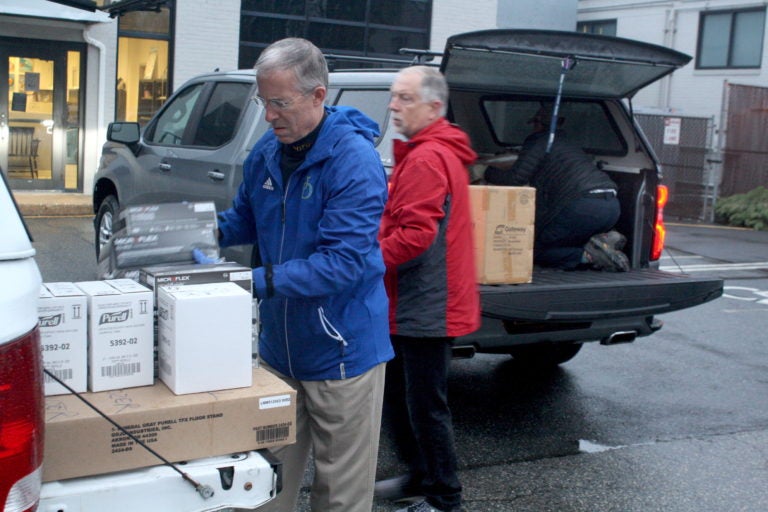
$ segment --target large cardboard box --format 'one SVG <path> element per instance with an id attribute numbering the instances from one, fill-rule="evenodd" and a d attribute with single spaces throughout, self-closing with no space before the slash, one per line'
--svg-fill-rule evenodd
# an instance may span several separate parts
<path id="1" fill-rule="evenodd" d="M 115 279 L 117 280 L 79 282 L 75 284 L 88 296 L 88 355 L 89 371 L 88 390 L 93 391 L 103 391 L 128 387 L 152 385 L 154 379 L 153 364 L 154 331 L 153 326 L 153 291 L 129 279 Z"/>
<path id="2" fill-rule="evenodd" d="M 288 384 L 264 369 L 253 369 L 253 386 L 247 388 L 179 396 L 175 395 L 161 382 L 153 386 L 84 394 L 87 400 L 158 453 L 172 462 L 289 444 L 295 442 L 296 392 Z M 51 481 L 137 468 L 160 464 L 159 460 L 74 396 L 64 395 L 46 398 L 43 481 Z"/>
<path id="3" fill-rule="evenodd" d="M 535 189 L 531 187 L 516 187 L 471 185 L 470 194 L 475 243 L 475 254 L 478 279 L 481 284 L 510 284 L 530 282 L 532 278 L 535 208 Z"/>
<path id="4" fill-rule="evenodd" d="M 196 393 L 241 387 L 251 386 L 252 295 L 233 282 L 161 287 L 158 294 L 158 363 L 160 379 L 176 394 Z"/>
<path id="5" fill-rule="evenodd" d="M 42 284 L 38 310 L 39 326 L 43 357 L 44 367 L 76 392 L 85 392 L 87 387 L 87 298 L 79 288 L 69 281 Z M 44 389 L 45 395 L 65 394 L 71 392 L 45 373 L 44 380 Z"/>

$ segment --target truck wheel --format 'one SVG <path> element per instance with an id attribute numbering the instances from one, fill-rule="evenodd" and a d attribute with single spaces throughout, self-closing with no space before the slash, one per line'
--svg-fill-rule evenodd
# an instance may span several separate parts
<path id="1" fill-rule="evenodd" d="M 553 367 L 566 362 L 573 358 L 581 349 L 583 343 L 567 343 L 563 342 L 561 343 L 534 345 L 524 345 L 510 349 L 510 353 L 516 362 L 527 367 L 534 367 L 538 368 Z"/>
<path id="2" fill-rule="evenodd" d="M 112 237 L 113 233 L 119 229 L 117 225 L 118 220 L 119 204 L 117 198 L 112 195 L 108 195 L 101 203 L 98 210 L 95 221 L 95 248 L 97 261 L 102 247 Z"/>

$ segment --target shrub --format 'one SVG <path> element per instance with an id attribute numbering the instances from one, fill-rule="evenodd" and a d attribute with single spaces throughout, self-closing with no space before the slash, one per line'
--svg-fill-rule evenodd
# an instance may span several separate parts
<path id="1" fill-rule="evenodd" d="M 715 206 L 715 214 L 717 222 L 734 226 L 751 228 L 757 230 L 768 230 L 768 189 L 761 186 L 744 194 L 738 194 L 727 197 L 719 198 Z"/>

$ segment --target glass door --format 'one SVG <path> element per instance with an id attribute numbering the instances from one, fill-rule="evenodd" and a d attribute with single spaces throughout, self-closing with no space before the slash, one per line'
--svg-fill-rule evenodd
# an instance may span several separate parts
<path id="1" fill-rule="evenodd" d="M 77 189 L 77 167 L 80 132 L 79 107 L 80 51 L 68 51 L 59 43 L 57 48 L 42 42 L 15 43 L 0 40 L 0 109 L 0 166 L 14 189 Z M 68 168 L 74 166 L 74 184 L 71 175 L 67 180 Z"/>

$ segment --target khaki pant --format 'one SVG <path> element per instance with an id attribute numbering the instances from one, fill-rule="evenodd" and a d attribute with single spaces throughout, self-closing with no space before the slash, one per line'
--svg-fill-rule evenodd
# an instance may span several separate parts
<path id="1" fill-rule="evenodd" d="M 283 489 L 276 499 L 261 508 L 266 512 L 294 512 L 311 447 L 314 453 L 315 473 L 311 487 L 310 504 L 312 512 L 370 512 L 372 508 L 373 494 L 377 463 L 386 364 L 382 363 L 361 375 L 345 380 L 300 381 L 283 376 L 267 365 L 262 365 L 279 376 L 297 390 L 297 439 L 295 444 L 277 448 L 272 451 L 283 464 Z"/>

